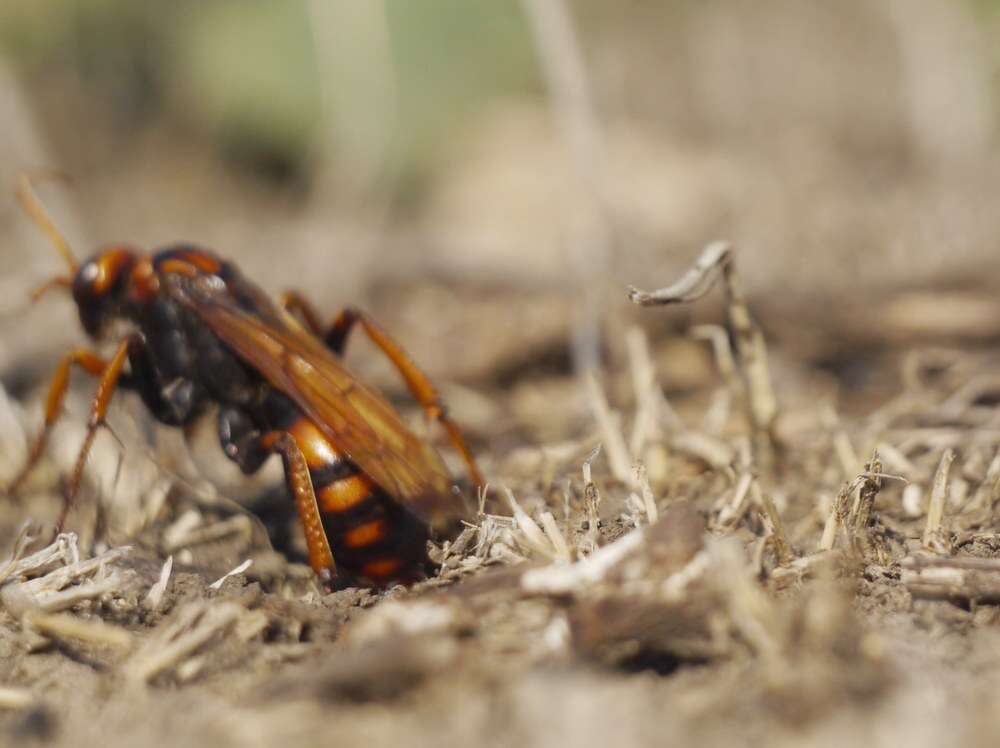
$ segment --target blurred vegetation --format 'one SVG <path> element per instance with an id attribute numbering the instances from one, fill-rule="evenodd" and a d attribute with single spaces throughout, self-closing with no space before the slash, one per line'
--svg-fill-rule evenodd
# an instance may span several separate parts
<path id="1" fill-rule="evenodd" d="M 308 0 L 214 0 L 178 0 L 169 4 L 114 0 L 17 0 L 0 4 L 0 50 L 35 87 L 74 91 L 88 100 L 84 109 L 108 118 L 117 129 L 147 127 L 180 128 L 215 143 L 223 156 L 271 178 L 310 172 L 310 157 L 336 141 L 324 128 L 352 129 L 352 117 L 363 117 L 367 85 L 380 85 L 362 72 L 339 76 L 337 70 L 319 69 L 325 59 L 316 53 Z M 454 137 L 456 123 L 494 96 L 538 90 L 535 58 L 518 2 L 479 4 L 450 0 L 416 4 L 405 0 L 389 0 L 385 6 L 396 123 L 384 165 L 403 180 L 424 169 L 440 144 Z M 328 30 L 328 44 L 355 30 L 348 27 Z M 322 90 L 332 79 L 338 87 L 332 96 Z"/>

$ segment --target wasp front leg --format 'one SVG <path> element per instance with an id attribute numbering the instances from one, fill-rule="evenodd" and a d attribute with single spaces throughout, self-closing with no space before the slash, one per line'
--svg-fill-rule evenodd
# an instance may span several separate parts
<path id="1" fill-rule="evenodd" d="M 91 449 L 98 430 L 106 424 L 107 413 L 114 395 L 122 379 L 125 365 L 129 357 L 146 344 L 140 334 L 133 334 L 122 340 L 113 355 L 104 367 L 94 396 L 92 400 L 86 435 L 64 493 L 64 503 L 56 524 L 57 532 L 61 532 L 67 517 L 73 506 Z"/>
<path id="2" fill-rule="evenodd" d="M 472 482 L 477 486 L 485 486 L 485 481 L 458 425 L 451 420 L 437 390 L 429 378 L 417 365 L 403 347 L 367 314 L 353 307 L 346 307 L 336 316 L 332 324 L 324 330 L 314 307 L 306 298 L 295 292 L 287 292 L 279 298 L 284 308 L 298 317 L 313 334 L 321 337 L 329 348 L 339 356 L 343 354 L 349 336 L 355 325 L 359 324 L 368 337 L 387 357 L 401 375 L 412 395 L 423 408 L 428 418 L 441 424 L 453 445 L 466 464 Z"/>
<path id="3" fill-rule="evenodd" d="M 62 414 L 64 401 L 69 385 L 71 369 L 77 367 L 94 376 L 100 376 L 107 366 L 107 362 L 94 352 L 83 348 L 77 348 L 66 354 L 57 366 L 51 378 L 46 402 L 43 425 L 41 430 L 30 447 L 26 463 L 7 487 L 4 492 L 12 496 L 16 493 L 43 455 L 53 428 Z"/>

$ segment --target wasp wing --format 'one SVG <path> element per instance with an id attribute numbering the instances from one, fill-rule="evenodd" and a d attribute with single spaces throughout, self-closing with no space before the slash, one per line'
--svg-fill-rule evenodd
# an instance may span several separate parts
<path id="1" fill-rule="evenodd" d="M 463 514 L 462 500 L 451 493 L 452 479 L 435 449 L 413 434 L 382 395 L 360 382 L 326 346 L 252 285 L 240 278 L 241 293 L 251 292 L 258 310 L 250 311 L 245 303 L 237 304 L 219 279 L 210 275 L 191 278 L 170 275 L 166 286 L 172 297 L 194 312 L 235 354 L 258 371 L 271 384 L 293 400 L 310 417 L 338 449 L 391 496 L 433 525 L 443 524 Z"/>

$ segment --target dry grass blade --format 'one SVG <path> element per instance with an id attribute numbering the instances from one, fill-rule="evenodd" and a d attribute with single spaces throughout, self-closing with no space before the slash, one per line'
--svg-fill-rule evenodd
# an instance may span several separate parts
<path id="1" fill-rule="evenodd" d="M 168 585 L 173 565 L 173 556 L 169 556 L 163 565 L 157 582 L 152 586 L 143 601 L 143 606 L 150 611 L 155 611 L 160 607 Z"/>
<path id="2" fill-rule="evenodd" d="M 776 589 L 783 589 L 794 583 L 806 578 L 813 574 L 815 570 L 827 566 L 841 558 L 840 551 L 824 551 L 796 559 L 786 566 L 775 569 L 771 572 L 770 579 Z"/>
<path id="3" fill-rule="evenodd" d="M 719 240 L 706 247 L 693 266 L 673 285 L 651 292 L 646 292 L 630 286 L 628 290 L 629 299 L 634 303 L 643 306 L 656 306 L 696 301 L 704 296 L 711 290 L 721 273 L 721 269 L 731 261 L 731 243 Z"/>
<path id="4" fill-rule="evenodd" d="M 896 447 L 888 442 L 883 441 L 876 444 L 876 451 L 880 456 L 887 470 L 891 470 L 896 473 L 908 476 L 910 480 L 914 480 L 922 474 L 922 470 L 915 465 L 911 460 Z"/>
<path id="5" fill-rule="evenodd" d="M 571 553 L 564 536 L 562 532 L 558 527 L 552 514 L 546 511 L 541 513 L 540 518 L 544 532 L 552 545 L 555 552 L 556 560 L 560 562 L 567 563 L 571 560 Z"/>
<path id="6" fill-rule="evenodd" d="M 817 548 L 818 551 L 830 551 L 836 543 L 837 531 L 841 526 L 845 525 L 849 511 L 848 505 L 850 498 L 860 486 L 864 480 L 864 476 L 859 476 L 843 486 L 831 504 L 830 511 L 825 524 L 823 533 Z"/>
<path id="7" fill-rule="evenodd" d="M 209 585 L 209 588 L 216 590 L 221 589 L 226 580 L 234 576 L 241 574 L 251 567 L 253 563 L 253 559 L 247 559 L 229 571 L 217 580 Z"/>
<path id="8" fill-rule="evenodd" d="M 590 374 L 585 378 L 588 400 L 594 416 L 600 430 L 612 472 L 616 479 L 627 484 L 631 484 L 631 461 L 627 447 L 619 425 L 615 416 L 612 412 L 601 386 L 594 375 Z"/>
<path id="9" fill-rule="evenodd" d="M 31 691 L 27 689 L 8 687 L 0 687 L 0 709 L 11 711 L 15 711 L 24 710 L 33 707 L 37 701 Z"/>
<path id="10" fill-rule="evenodd" d="M 903 568 L 918 570 L 933 568 L 949 568 L 985 571 L 1000 573 L 1000 559 L 994 558 L 964 557 L 937 557 L 926 555 L 919 555 L 905 558 L 900 563 Z"/>
<path id="11" fill-rule="evenodd" d="M 739 396 L 742 388 L 728 333 L 724 326 L 717 325 L 697 325 L 691 329 L 691 334 L 695 339 L 708 341 L 711 345 L 716 366 L 725 383 L 713 393 L 711 402 L 702 419 L 702 430 L 707 433 L 717 435 L 723 432 L 729 422 L 733 399 Z"/>
<path id="12" fill-rule="evenodd" d="M 717 524 L 720 529 L 729 529 L 735 526 L 744 516 L 749 505 L 748 498 L 751 485 L 755 480 L 751 473 L 744 473 L 732 491 L 732 496 L 720 510 L 717 519 Z"/>
<path id="13" fill-rule="evenodd" d="M 607 170 L 604 140 L 595 111 L 588 78 L 569 3 L 564 0 L 522 0 L 522 5 L 531 27 L 553 103 L 558 125 L 567 144 L 577 178 L 584 188 L 572 217 L 574 230 L 570 258 L 582 284 L 587 284 L 591 292 L 580 294 L 580 307 L 572 341 L 577 372 L 595 371 L 600 360 L 602 302 L 592 293 L 607 272 L 611 255 L 613 228 L 609 215 L 610 202 L 606 196 Z"/>
<path id="14" fill-rule="evenodd" d="M 169 532 L 164 534 L 164 549 L 168 552 L 173 552 L 183 548 L 213 542 L 235 534 L 249 542 L 253 534 L 253 524 L 249 517 L 243 514 L 238 514 L 215 523 L 205 525 L 201 524 L 200 514 L 196 512 L 191 512 L 184 515 L 172 526 L 168 528 Z"/>
<path id="15" fill-rule="evenodd" d="M 585 508 L 587 519 L 587 529 L 584 535 L 578 542 L 578 551 L 582 556 L 594 553 L 598 547 L 598 539 L 599 507 L 601 499 L 600 493 L 592 478 L 592 463 L 601 452 L 601 445 L 597 445 L 582 463 L 582 476 L 584 484 L 584 492 Z"/>
<path id="16" fill-rule="evenodd" d="M 83 642 L 90 645 L 121 649 L 129 649 L 132 645 L 133 639 L 131 634 L 123 628 L 101 621 L 88 621 L 73 615 L 41 613 L 28 613 L 23 619 L 25 626 L 50 638 Z"/>
<path id="17" fill-rule="evenodd" d="M 762 491 L 758 480 L 753 480 L 750 486 L 750 494 L 753 501 L 759 508 L 770 527 L 775 552 L 779 565 L 785 565 L 791 562 L 793 557 L 778 510 L 770 496 Z"/>
<path id="18" fill-rule="evenodd" d="M 649 480 L 646 468 L 642 463 L 637 463 L 635 467 L 635 472 L 634 479 L 641 491 L 641 497 L 642 503 L 647 520 L 650 524 L 654 524 L 658 521 L 659 515 L 658 509 Z"/>
<path id="19" fill-rule="evenodd" d="M 753 578 L 742 549 L 732 538 L 718 540 L 708 545 L 708 551 L 712 556 L 716 573 L 714 577 L 724 592 L 733 624 L 743 638 L 763 657 L 776 658 L 780 648 L 777 632 L 773 630 L 775 624 L 774 605 Z"/>
<path id="20" fill-rule="evenodd" d="M 923 599 L 960 601 L 964 603 L 974 602 L 993 604 L 1000 602 L 1000 559 L 913 556 L 901 561 L 903 583 L 914 597 Z"/>
<path id="21" fill-rule="evenodd" d="M 968 510 L 979 509 L 991 509 L 1000 498 L 1000 450 L 998 448 L 988 466 L 984 477 L 967 506 Z"/>
<path id="22" fill-rule="evenodd" d="M 868 526 L 875 499 L 882 487 L 882 480 L 881 475 L 882 465 L 877 452 L 873 456 L 871 462 L 865 466 L 865 479 L 858 490 L 848 518 L 848 522 L 855 533 L 861 532 Z"/>
<path id="23" fill-rule="evenodd" d="M 519 544 L 528 550 L 551 560 L 558 558 L 560 554 L 546 534 L 530 516 L 519 505 L 510 489 L 504 487 L 504 492 L 512 512 L 518 533 L 515 537 Z"/>
<path id="24" fill-rule="evenodd" d="M 521 577 L 521 585 L 527 591 L 533 593 L 557 595 L 572 593 L 602 580 L 608 571 L 641 545 L 644 537 L 642 531 L 637 530 L 627 534 L 613 543 L 599 549 L 580 561 L 570 565 L 554 565 L 528 571 Z"/>
<path id="25" fill-rule="evenodd" d="M 645 336 L 641 329 L 633 327 L 626 333 L 626 341 L 632 378 L 632 384 L 636 402 L 636 410 L 629 442 L 629 450 L 634 457 L 640 456 L 648 440 L 657 438 L 659 426 L 658 404 L 655 398 L 656 379 Z"/>
<path id="26" fill-rule="evenodd" d="M 34 541 L 35 537 L 30 533 L 34 526 L 32 521 L 28 520 L 22 524 L 15 539 L 13 551 L 10 559 L 0 572 L 0 587 L 18 570 L 18 564 L 23 558 L 28 546 Z"/>
<path id="27" fill-rule="evenodd" d="M 673 449 L 701 460 L 714 469 L 731 473 L 733 464 L 736 459 L 736 451 L 731 444 L 719 438 L 697 431 L 685 431 L 677 434 L 669 440 L 668 444 Z"/>
<path id="28" fill-rule="evenodd" d="M 79 559 L 79 553 L 77 547 L 77 538 L 75 533 L 66 533 L 58 536 L 52 543 L 36 552 L 18 559 L 12 559 L 8 566 L 3 569 L 4 580 L 21 579 L 31 576 L 39 576 L 59 567 L 76 563 Z"/>
<path id="29" fill-rule="evenodd" d="M 841 425 L 839 416 L 831 404 L 821 410 L 822 421 L 825 427 L 831 431 L 834 450 L 843 471 L 845 478 L 851 478 L 857 474 L 861 464 L 861 460 L 858 456 L 845 429 Z"/>
<path id="30" fill-rule="evenodd" d="M 184 607 L 171 619 L 160 626 L 154 634 L 125 666 L 125 677 L 132 682 L 147 683 L 169 670 L 175 668 L 213 640 L 234 627 L 245 611 L 243 607 L 235 603 L 227 602 L 212 603 L 194 602 Z"/>
<path id="31" fill-rule="evenodd" d="M 754 432 L 755 455 L 761 468 L 769 468 L 773 450 L 773 425 L 778 413 L 778 406 L 771 382 L 763 334 L 749 312 L 739 277 L 734 268 L 731 245 L 727 242 L 715 242 L 704 250 L 693 267 L 674 285 L 652 292 L 644 292 L 630 286 L 629 299 L 640 306 L 653 306 L 690 302 L 703 297 L 721 276 L 725 285 L 727 320 L 734 342 L 737 364 L 745 391 L 745 400 L 749 419 Z"/>
<path id="32" fill-rule="evenodd" d="M 626 334 L 626 343 L 634 393 L 636 401 L 636 411 L 629 443 L 629 450 L 636 459 L 640 458 L 647 443 L 661 437 L 664 428 L 672 432 L 684 429 L 683 422 L 668 401 L 656 379 L 656 374 L 646 334 L 641 328 L 632 326 Z"/>
<path id="33" fill-rule="evenodd" d="M 8 610 L 18 616 L 31 611 L 54 612 L 72 607 L 80 602 L 112 593 L 123 591 L 133 582 L 134 574 L 113 569 L 112 564 L 125 556 L 132 549 L 127 546 L 110 549 L 90 559 L 80 560 L 75 548 L 75 536 L 61 536 L 51 546 L 18 562 L 19 566 L 34 565 L 33 571 L 48 569 L 54 560 L 65 564 L 34 578 L 19 582 L 8 581 L 0 590 L 0 599 Z"/>
<path id="34" fill-rule="evenodd" d="M 34 610 L 51 613 L 71 608 L 82 602 L 124 590 L 127 581 L 125 576 L 119 573 L 114 573 L 101 580 L 84 582 L 64 590 L 39 593 L 25 589 L 25 585 L 17 585 L 6 587 L 0 595 L 6 608 L 13 613 L 21 614 Z"/>
<path id="35" fill-rule="evenodd" d="M 946 449 L 942 456 L 934 478 L 926 525 L 923 535 L 923 544 L 927 547 L 933 547 L 940 534 L 944 511 L 948 496 L 948 485 L 951 466 L 956 456 L 954 450 Z"/>

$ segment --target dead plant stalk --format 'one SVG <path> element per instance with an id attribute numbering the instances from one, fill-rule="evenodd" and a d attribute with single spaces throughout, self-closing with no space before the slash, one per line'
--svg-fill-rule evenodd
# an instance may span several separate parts
<path id="1" fill-rule="evenodd" d="M 742 283 L 734 265 L 732 247 L 729 242 L 719 241 L 707 246 L 692 268 L 673 285 L 649 293 L 630 286 L 628 292 L 631 302 L 641 306 L 658 306 L 697 301 L 709 292 L 721 276 L 725 288 L 727 321 L 734 340 L 735 356 L 744 392 L 744 402 L 754 436 L 755 457 L 759 467 L 769 467 L 773 454 L 773 425 L 778 413 L 778 405 L 771 382 L 763 333 L 750 314 L 742 288 Z"/>

